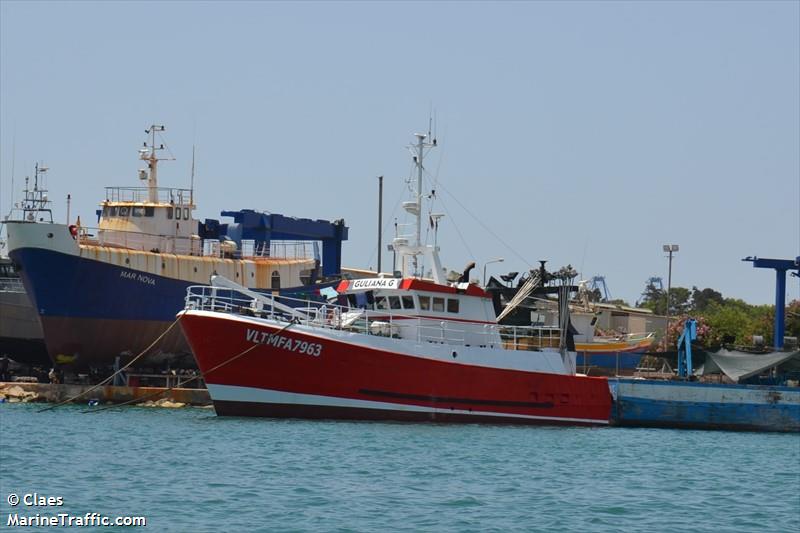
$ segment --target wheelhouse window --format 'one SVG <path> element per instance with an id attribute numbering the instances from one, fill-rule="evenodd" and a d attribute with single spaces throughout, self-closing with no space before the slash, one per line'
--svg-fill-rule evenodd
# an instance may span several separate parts
<path id="1" fill-rule="evenodd" d="M 281 283 L 280 274 L 277 270 L 272 272 L 271 281 L 271 288 L 274 289 L 280 289 L 281 287 Z"/>
<path id="2" fill-rule="evenodd" d="M 378 296 L 375 300 L 375 309 L 380 310 L 384 310 L 389 309 L 389 305 L 386 297 L 382 296 Z"/>
<path id="3" fill-rule="evenodd" d="M 180 207 L 176 207 L 175 210 L 175 218 L 176 220 L 180 220 L 181 218 L 181 209 Z"/>
<path id="4" fill-rule="evenodd" d="M 435 312 L 444 312 L 444 298 L 434 297 L 433 300 L 433 306 L 432 310 Z"/>
<path id="5" fill-rule="evenodd" d="M 171 220 L 173 217 L 173 210 L 171 207 L 166 209 L 167 219 Z"/>
<path id="6" fill-rule="evenodd" d="M 189 220 L 190 216 L 189 212 L 189 208 L 184 208 L 183 211 L 183 217 L 185 220 Z"/>
<path id="7" fill-rule="evenodd" d="M 457 299 L 447 299 L 447 311 L 450 313 L 458 313 L 459 311 L 459 300 Z"/>
<path id="8" fill-rule="evenodd" d="M 119 209 L 119 216 L 122 217 L 127 217 L 128 215 L 129 208 L 126 206 L 120 206 Z"/>
<path id="9" fill-rule="evenodd" d="M 144 207 L 138 206 L 134 206 L 132 209 L 132 215 L 135 217 L 140 217 L 144 216 Z"/>
<path id="10" fill-rule="evenodd" d="M 401 309 L 401 304 L 399 296 L 389 296 L 389 301 L 391 309 Z"/>
<path id="11" fill-rule="evenodd" d="M 401 298 L 402 304 L 404 309 L 414 309 L 414 301 L 413 296 L 409 295 L 403 295 Z"/>
<path id="12" fill-rule="evenodd" d="M 109 209 L 109 216 L 112 217 L 116 217 L 118 214 L 118 207 L 116 206 L 111 206 L 107 209 Z"/>
<path id="13" fill-rule="evenodd" d="M 420 310 L 422 310 L 426 311 L 430 310 L 430 296 L 419 296 L 419 300 Z"/>
<path id="14" fill-rule="evenodd" d="M 144 216 L 147 217 L 153 217 L 154 215 L 154 206 L 147 206 L 145 207 L 144 208 Z"/>

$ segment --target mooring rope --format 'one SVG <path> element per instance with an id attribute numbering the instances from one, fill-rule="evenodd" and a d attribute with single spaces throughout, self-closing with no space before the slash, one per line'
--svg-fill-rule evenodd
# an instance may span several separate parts
<path id="1" fill-rule="evenodd" d="M 82 413 L 96 413 L 107 410 L 145 401 L 171 391 L 177 387 L 177 384 L 170 387 L 156 391 L 143 397 L 135 398 L 120 404 L 115 404 L 102 407 L 98 409 L 91 409 L 82 411 Z M 215 366 L 200 375 L 194 376 L 181 384 L 185 385 L 203 377 L 207 376 L 218 369 L 236 360 L 245 355 L 259 346 L 259 344 L 254 344 L 243 351 Z M 297 322 L 291 321 L 277 332 L 276 335 L 283 332 Z"/>
<path id="2" fill-rule="evenodd" d="M 169 326 L 166 330 L 162 333 L 132 360 L 96 385 L 72 397 L 55 404 L 39 410 L 38 413 L 47 411 L 71 402 L 80 397 L 99 388 L 127 369 L 142 357 L 166 335 L 181 319 L 184 314 L 180 314 Z"/>

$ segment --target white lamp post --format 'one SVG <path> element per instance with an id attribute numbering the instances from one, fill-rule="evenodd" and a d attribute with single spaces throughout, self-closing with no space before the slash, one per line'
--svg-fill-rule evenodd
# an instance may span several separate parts
<path id="1" fill-rule="evenodd" d="M 487 261 L 484 265 L 483 274 L 483 285 L 485 288 L 486 284 L 486 268 L 488 264 L 495 263 L 503 262 L 505 258 L 499 258 Z"/>
<path id="2" fill-rule="evenodd" d="M 671 272 L 673 256 L 673 253 L 679 251 L 679 246 L 676 244 L 665 244 L 662 248 L 665 253 L 666 251 L 669 255 L 668 279 L 667 298 L 666 306 L 667 326 L 667 331 L 669 328 L 670 321 L 671 301 L 670 293 L 671 291 Z"/>

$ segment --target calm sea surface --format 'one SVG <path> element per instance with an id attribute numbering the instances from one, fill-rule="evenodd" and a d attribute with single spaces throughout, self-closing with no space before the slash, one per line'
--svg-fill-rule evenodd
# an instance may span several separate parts
<path id="1" fill-rule="evenodd" d="M 6 529 L 9 511 L 28 516 L 63 513 L 146 516 L 148 531 L 730 531 L 800 532 L 800 435 L 606 428 L 601 429 L 381 423 L 218 418 L 208 409 L 124 408 L 86 415 L 79 406 L 69 406 L 39 414 L 35 404 L 0 404 L 0 479 L 2 515 L 0 529 Z M 10 507 L 8 493 L 62 496 L 63 507 Z"/>

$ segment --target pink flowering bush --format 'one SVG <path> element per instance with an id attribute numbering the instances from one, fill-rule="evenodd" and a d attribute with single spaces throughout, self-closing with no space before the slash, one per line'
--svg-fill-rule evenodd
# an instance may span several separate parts
<path id="1" fill-rule="evenodd" d="M 721 343 L 721 337 L 708 322 L 707 318 L 703 316 L 691 317 L 688 315 L 682 315 L 677 317 L 672 318 L 666 333 L 661 339 L 658 345 L 658 351 L 662 352 L 667 351 L 673 351 L 677 349 L 677 342 L 684 329 L 686 320 L 690 318 L 695 318 L 697 329 L 697 338 L 695 343 L 705 348 L 718 347 Z"/>

